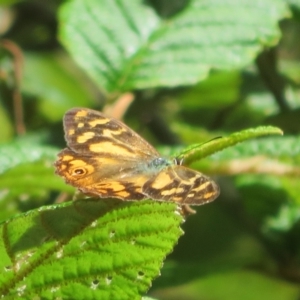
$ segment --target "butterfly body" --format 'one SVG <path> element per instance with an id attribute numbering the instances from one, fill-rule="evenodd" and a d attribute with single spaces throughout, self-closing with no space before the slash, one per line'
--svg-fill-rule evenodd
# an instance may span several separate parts
<path id="1" fill-rule="evenodd" d="M 74 186 L 84 193 L 104 198 L 118 198 L 124 200 L 134 200 L 151 199 L 161 201 L 171 201 L 183 204 L 199 205 L 213 200 L 219 195 L 219 188 L 213 181 L 199 172 L 190 169 L 161 157 L 155 149 L 136 133 L 120 121 L 110 118 L 99 112 L 83 108 L 75 108 L 70 110 L 65 114 L 64 121 L 65 138 L 69 147 L 61 151 L 55 164 L 57 174 L 63 177 L 66 182 Z"/>

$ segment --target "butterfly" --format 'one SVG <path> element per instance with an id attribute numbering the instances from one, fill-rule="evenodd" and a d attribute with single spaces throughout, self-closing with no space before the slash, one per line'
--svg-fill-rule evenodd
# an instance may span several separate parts
<path id="1" fill-rule="evenodd" d="M 102 113 L 94 110 L 83 108 L 74 108 L 66 112 L 63 122 L 67 147 L 58 154 L 58 158 L 55 163 L 56 171 L 65 181 L 78 189 L 82 193 L 103 198 L 118 198 L 124 200 L 133 200 L 151 199 L 159 201 L 169 201 L 181 204 L 200 205 L 214 200 L 219 194 L 219 188 L 213 181 L 201 173 L 183 166 L 176 160 L 169 160 L 164 158 L 147 142 L 130 128 L 120 121 L 106 116 Z"/>

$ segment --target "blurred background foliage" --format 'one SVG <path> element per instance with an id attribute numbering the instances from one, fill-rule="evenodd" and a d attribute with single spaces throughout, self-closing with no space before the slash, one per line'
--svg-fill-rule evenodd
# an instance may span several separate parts
<path id="1" fill-rule="evenodd" d="M 78 106 L 104 110 L 109 114 L 121 118 L 159 149 L 164 155 L 172 155 L 181 146 L 202 142 L 246 128 L 267 125 L 279 126 L 286 134 L 282 137 L 272 137 L 249 141 L 216 154 L 192 166 L 212 176 L 221 187 L 221 195 L 214 203 L 197 208 L 197 214 L 188 218 L 183 227 L 185 234 L 166 261 L 160 277 L 155 281 L 148 295 L 160 299 L 300 299 L 300 167 L 300 3 L 295 0 L 215 1 L 195 0 L 149 1 L 72 0 L 23 1 L 1 0 L 0 13 L 0 133 L 0 219 L 4 220 L 17 213 L 60 201 L 62 192 L 71 194 L 74 190 L 53 174 L 53 164 L 57 152 L 66 145 L 63 138 L 62 117 L 67 109 Z"/>

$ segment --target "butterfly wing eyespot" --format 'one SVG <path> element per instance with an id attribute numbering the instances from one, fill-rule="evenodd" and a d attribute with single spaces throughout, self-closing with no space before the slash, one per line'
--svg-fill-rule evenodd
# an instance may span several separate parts
<path id="1" fill-rule="evenodd" d="M 87 174 L 88 173 L 86 169 L 82 168 L 76 168 L 72 170 L 71 171 L 71 175 L 75 177 L 81 177 Z"/>
<path id="2" fill-rule="evenodd" d="M 77 186 L 79 179 L 89 177 L 94 173 L 95 169 L 94 162 L 93 164 L 90 160 L 89 163 L 85 157 L 80 157 L 74 152 L 69 149 L 64 149 L 59 153 L 57 161 L 55 163 L 56 173 L 64 178 L 66 182 L 71 184 Z"/>
<path id="3" fill-rule="evenodd" d="M 134 200 L 151 199 L 159 201 L 170 201 L 182 205 L 188 204 L 199 205 L 212 201 L 219 195 L 219 188 L 212 180 L 200 173 L 182 166 L 182 160 L 176 159 L 172 162 L 161 157 L 157 151 L 140 136 L 120 121 L 108 117 L 99 112 L 84 108 L 75 108 L 68 111 L 64 117 L 64 125 L 65 137 L 68 148 L 61 151 L 55 164 L 57 174 L 64 178 L 66 182 L 72 185 L 88 195 L 96 195 L 103 198 L 118 198 L 124 200 Z"/>

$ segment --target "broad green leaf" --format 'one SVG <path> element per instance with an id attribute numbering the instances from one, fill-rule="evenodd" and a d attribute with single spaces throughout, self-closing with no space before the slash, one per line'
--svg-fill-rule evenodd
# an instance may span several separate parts
<path id="1" fill-rule="evenodd" d="M 30 138 L 27 142 L 24 138 L 20 140 L 17 140 L 11 143 L 0 144 L 0 157 L 1 161 L 0 168 L 0 174 L 4 173 L 23 164 L 33 163 L 39 161 L 43 160 L 45 164 L 49 164 L 53 163 L 55 157 L 58 151 L 56 148 L 50 146 L 46 146 L 35 144 L 33 144 Z"/>
<path id="2" fill-rule="evenodd" d="M 179 226 L 183 220 L 175 203 L 161 203 L 150 201 L 144 201 L 131 203 L 114 200 L 85 199 L 54 206 L 44 207 L 14 218 L 2 224 L 0 229 L 3 239 L 0 248 L 0 293 L 7 299 L 32 299 L 36 297 L 43 299 L 115 299 L 139 299 L 148 289 L 153 279 L 159 275 L 159 270 L 166 255 L 171 251 L 182 232 Z"/>
<path id="3" fill-rule="evenodd" d="M 278 25 L 279 20 L 288 16 L 289 12 L 283 1 L 275 0 L 243 0 L 238 3 L 234 0 L 224 2 L 220 0 L 207 1 L 199 0 L 187 1 L 187 5 L 178 13 L 168 18 L 161 17 L 149 4 L 141 0 L 121 1 L 72 0 L 63 5 L 59 15 L 60 25 L 60 38 L 62 42 L 80 66 L 86 70 L 99 86 L 108 92 L 147 88 L 161 86 L 173 86 L 194 84 L 206 77 L 211 68 L 224 69 L 239 68 L 248 65 L 264 47 L 276 45 L 280 37 Z"/>

